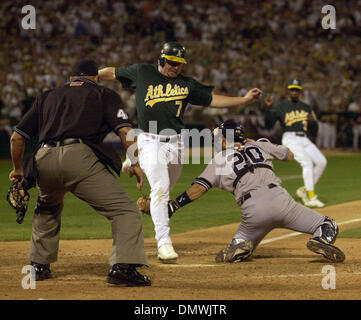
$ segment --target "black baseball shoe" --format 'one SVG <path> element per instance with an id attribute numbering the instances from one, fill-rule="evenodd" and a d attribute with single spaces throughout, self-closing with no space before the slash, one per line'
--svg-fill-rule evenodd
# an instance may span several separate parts
<path id="1" fill-rule="evenodd" d="M 124 264 L 118 263 L 113 265 L 107 277 L 107 283 L 123 286 L 150 286 L 151 284 L 150 278 L 139 273 L 135 268 L 140 265 Z"/>
<path id="2" fill-rule="evenodd" d="M 345 260 L 345 255 L 340 249 L 333 245 L 328 243 L 320 237 L 316 237 L 310 239 L 307 244 L 307 248 L 313 252 L 320 254 L 323 256 L 327 259 L 335 263 L 342 262 Z"/>
<path id="3" fill-rule="evenodd" d="M 47 265 L 41 264 L 35 262 L 31 262 L 31 267 L 32 265 L 35 271 L 35 281 L 40 281 L 52 278 L 51 269 L 50 271 L 50 266 L 48 263 Z"/>
<path id="4" fill-rule="evenodd" d="M 226 248 L 222 250 L 216 255 L 216 259 L 215 259 L 217 263 L 228 262 L 240 262 L 249 259 L 252 254 L 253 250 L 253 244 L 250 240 L 246 240 L 236 244 L 232 244 L 232 243 Z"/>

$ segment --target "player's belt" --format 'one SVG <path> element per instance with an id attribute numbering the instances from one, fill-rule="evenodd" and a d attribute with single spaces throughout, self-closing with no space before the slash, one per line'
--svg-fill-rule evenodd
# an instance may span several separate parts
<path id="1" fill-rule="evenodd" d="M 40 147 L 40 148 L 55 147 L 69 145 L 77 143 L 83 143 L 81 138 L 69 138 L 59 141 L 51 141 L 43 142 Z"/>
<path id="2" fill-rule="evenodd" d="M 293 135 L 295 135 L 301 137 L 305 137 L 308 135 L 306 133 L 302 132 L 287 132 Z"/>
<path id="3" fill-rule="evenodd" d="M 148 137 L 152 138 L 150 139 L 159 140 L 161 142 L 174 142 L 179 140 L 181 136 L 180 134 L 176 135 L 167 136 L 163 136 L 149 133 L 142 133 L 144 134 Z"/>
<path id="4" fill-rule="evenodd" d="M 245 174 L 253 169 L 258 168 L 265 168 L 269 169 L 273 171 L 273 169 L 270 165 L 264 164 L 254 164 L 250 166 L 252 167 L 246 167 L 246 166 L 241 169 L 237 175 L 236 179 L 234 181 L 233 186 L 235 189 L 239 181 Z"/>
<path id="5" fill-rule="evenodd" d="M 241 206 L 246 200 L 248 200 L 250 197 L 251 199 L 251 193 L 247 193 L 243 196 L 242 196 L 239 202 Z M 277 187 L 277 185 L 272 183 L 267 186 L 270 190 L 271 189 L 275 187 Z"/>

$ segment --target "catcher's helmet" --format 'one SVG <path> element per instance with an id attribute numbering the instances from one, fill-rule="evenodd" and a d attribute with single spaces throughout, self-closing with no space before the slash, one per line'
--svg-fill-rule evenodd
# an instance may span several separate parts
<path id="1" fill-rule="evenodd" d="M 233 120 L 227 120 L 219 125 L 213 132 L 214 137 L 215 136 L 220 132 L 226 139 L 229 138 L 233 137 L 233 142 L 238 142 L 243 143 L 245 139 L 244 134 L 244 129 L 242 125 L 238 123 Z"/>
<path id="2" fill-rule="evenodd" d="M 180 43 L 176 42 L 168 42 L 163 45 L 159 59 L 159 64 L 163 67 L 165 64 L 165 60 L 168 60 L 184 64 L 186 64 L 185 55 L 186 51 L 185 49 Z"/>

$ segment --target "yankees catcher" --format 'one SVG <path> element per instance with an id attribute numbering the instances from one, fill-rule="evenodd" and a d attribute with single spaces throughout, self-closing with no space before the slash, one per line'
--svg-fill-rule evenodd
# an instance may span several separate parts
<path id="1" fill-rule="evenodd" d="M 293 154 L 287 147 L 273 144 L 264 138 L 256 141 L 245 138 L 242 126 L 232 121 L 228 121 L 221 124 L 214 132 L 215 140 L 220 136 L 223 151 L 219 152 L 212 160 L 200 176 L 196 178 L 190 188 L 169 203 L 169 215 L 172 216 L 177 209 L 199 198 L 213 187 L 217 187 L 232 192 L 237 202 L 242 209 L 242 221 L 229 245 L 218 253 L 216 257 L 216 262 L 230 262 L 243 261 L 249 258 L 262 239 L 274 228 L 285 228 L 313 235 L 307 244 L 307 248 L 314 252 L 322 255 L 332 262 L 342 262 L 345 258 L 344 253 L 338 248 L 333 245 L 338 233 L 338 227 L 335 221 L 316 212 L 295 201 L 281 185 L 281 180 L 274 174 L 272 160 L 276 159 L 286 161 L 293 159 Z"/>
<path id="2" fill-rule="evenodd" d="M 288 147 L 293 153 L 296 161 L 301 165 L 303 178 L 304 182 L 304 186 L 297 189 L 296 194 L 303 202 L 307 207 L 316 207 L 320 208 L 326 205 L 319 200 L 315 192 L 315 187 L 326 167 L 327 161 L 325 157 L 313 142 L 309 139 L 307 135 L 309 123 L 317 124 L 316 120 L 316 116 L 311 107 L 298 99 L 303 89 L 301 83 L 298 79 L 294 79 L 288 84 L 289 98 L 276 103 L 273 107 L 273 99 L 271 96 L 265 100 L 267 108 L 265 115 L 265 122 L 266 128 L 271 128 L 278 119 L 283 129 L 282 144 Z"/>
<path id="3" fill-rule="evenodd" d="M 175 184 L 181 173 L 184 144 L 180 132 L 184 128 L 183 117 L 187 104 L 206 106 L 217 108 L 234 107 L 250 103 L 261 97 L 261 91 L 256 88 L 252 89 L 243 97 L 230 97 L 213 94 L 213 86 L 205 86 L 194 79 L 181 74 L 183 66 L 187 63 L 185 58 L 186 52 L 185 48 L 178 42 L 168 42 L 163 45 L 157 65 L 147 64 L 136 64 L 124 67 L 109 67 L 99 70 L 100 80 L 117 80 L 121 82 L 123 88 L 134 88 L 136 93 L 136 104 L 138 119 L 138 126 L 142 131 L 137 138 L 140 166 L 146 175 L 151 188 L 150 199 L 151 197 L 150 211 L 155 228 L 155 234 L 158 250 L 158 258 L 165 263 L 174 263 L 178 257 L 173 247 L 171 240 L 167 205 L 169 200 L 169 193 Z"/>

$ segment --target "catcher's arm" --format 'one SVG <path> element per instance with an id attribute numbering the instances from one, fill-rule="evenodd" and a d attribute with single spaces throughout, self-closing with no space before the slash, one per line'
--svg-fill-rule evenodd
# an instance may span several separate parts
<path id="1" fill-rule="evenodd" d="M 23 167 L 22 163 L 25 146 L 25 138 L 15 131 L 10 138 L 11 158 L 12 156 L 13 170 L 10 172 L 9 177 L 10 181 L 15 182 L 20 181 L 23 177 Z"/>
<path id="2" fill-rule="evenodd" d="M 176 200 L 170 200 L 168 204 L 168 209 L 169 219 L 175 212 L 175 211 L 189 203 L 199 198 L 208 191 L 207 190 L 207 189 L 201 185 L 197 183 L 195 183 L 182 194 L 177 197 Z"/>

